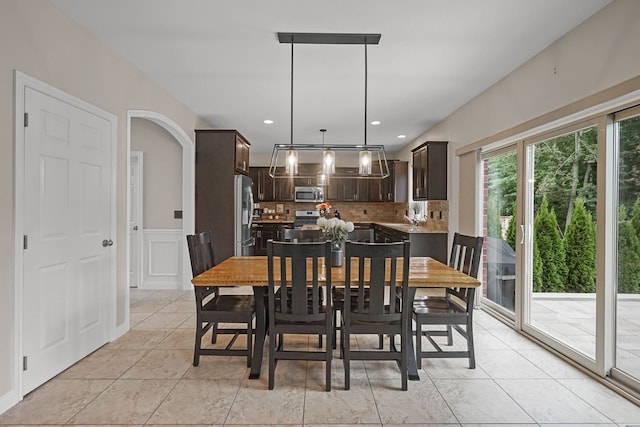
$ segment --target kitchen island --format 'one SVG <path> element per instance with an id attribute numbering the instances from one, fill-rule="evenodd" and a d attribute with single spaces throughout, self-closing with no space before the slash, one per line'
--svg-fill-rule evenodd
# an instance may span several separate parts
<path id="1" fill-rule="evenodd" d="M 355 228 L 373 228 L 376 242 L 393 242 L 407 240 L 411 241 L 411 257 L 431 257 L 443 263 L 448 263 L 448 232 L 440 230 L 434 230 L 426 226 L 414 226 L 410 224 L 403 223 L 381 222 L 372 221 L 368 222 L 354 222 Z M 280 240 L 282 228 L 293 228 L 293 221 L 289 219 L 265 219 L 254 221 L 254 236 L 256 240 L 255 255 L 266 255 L 266 243 L 268 239 Z"/>

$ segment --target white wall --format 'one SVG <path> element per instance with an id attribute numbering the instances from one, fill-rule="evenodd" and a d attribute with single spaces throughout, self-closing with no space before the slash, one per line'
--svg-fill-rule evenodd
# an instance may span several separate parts
<path id="1" fill-rule="evenodd" d="M 8 403 L 16 399 L 17 388 L 13 381 L 17 349 L 13 348 L 14 338 L 14 243 L 12 239 L 14 226 L 13 215 L 13 120 L 14 114 L 13 71 L 18 70 L 116 115 L 118 119 L 117 136 L 118 143 L 117 152 L 117 217 L 118 231 L 115 239 L 117 255 L 117 325 L 123 324 L 125 318 L 126 280 L 126 192 L 127 164 L 126 141 L 126 109 L 142 109 L 157 112 L 170 118 L 192 137 L 194 128 L 208 127 L 206 123 L 167 93 L 151 82 L 138 70 L 127 63 L 46 0 L 1 0 L 0 5 L 0 126 L 0 236 L 0 299 L 0 409 L 1 413 Z"/>
<path id="2" fill-rule="evenodd" d="M 164 128 L 146 119 L 134 118 L 131 122 L 131 149 L 144 152 L 143 169 L 143 220 L 144 228 L 159 229 L 182 229 L 182 219 L 174 219 L 174 211 L 183 209 L 182 204 L 182 147 Z"/>
<path id="3" fill-rule="evenodd" d="M 475 185 L 475 171 L 466 167 L 461 171 L 459 159 L 454 156 L 455 150 L 461 147 L 506 131 L 518 125 L 570 104 L 640 75 L 640 61 L 638 57 L 640 42 L 640 1 L 632 0 L 616 0 L 490 88 L 413 141 L 398 154 L 401 159 L 410 159 L 410 150 L 426 140 L 449 140 L 449 194 L 450 206 L 449 227 L 450 231 L 464 230 L 468 232 L 475 229 L 475 218 L 458 216 L 459 211 L 467 213 L 474 210 L 477 197 L 469 197 L 465 190 L 471 185 Z"/>

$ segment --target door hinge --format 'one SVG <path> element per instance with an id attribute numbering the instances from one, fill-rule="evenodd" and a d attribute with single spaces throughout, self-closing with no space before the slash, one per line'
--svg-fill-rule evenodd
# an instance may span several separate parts
<path id="1" fill-rule="evenodd" d="M 25 112 L 24 115 L 24 127 L 28 127 L 29 119 L 29 113 Z"/>
<path id="2" fill-rule="evenodd" d="M 28 237 L 29 236 L 25 235 L 23 237 L 23 248 L 24 250 L 28 249 Z"/>
<path id="3" fill-rule="evenodd" d="M 27 356 L 23 356 L 23 371 L 26 371 L 27 369 Z"/>

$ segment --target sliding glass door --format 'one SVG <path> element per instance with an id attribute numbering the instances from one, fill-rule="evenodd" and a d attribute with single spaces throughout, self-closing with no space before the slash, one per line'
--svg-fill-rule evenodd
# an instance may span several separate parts
<path id="1" fill-rule="evenodd" d="M 526 154 L 525 223 L 526 236 L 524 249 L 527 275 L 524 279 L 525 300 L 523 316 L 523 327 L 536 336 L 554 346 L 562 347 L 594 361 L 596 353 L 596 227 L 597 127 L 589 122 L 578 126 L 561 130 L 530 141 L 525 141 Z"/>
<path id="2" fill-rule="evenodd" d="M 640 106 L 615 114 L 615 135 L 618 151 L 618 188 L 617 249 L 617 280 L 615 294 L 615 350 L 613 375 L 627 382 L 635 382 L 636 388 L 640 380 Z"/>
<path id="3" fill-rule="evenodd" d="M 515 320 L 516 289 L 516 223 L 517 167 L 517 146 L 512 146 L 505 149 L 485 154 L 482 161 L 484 195 L 483 219 L 483 234 L 485 241 L 483 250 L 484 256 L 483 274 L 482 278 L 484 302 L 507 317 Z"/>

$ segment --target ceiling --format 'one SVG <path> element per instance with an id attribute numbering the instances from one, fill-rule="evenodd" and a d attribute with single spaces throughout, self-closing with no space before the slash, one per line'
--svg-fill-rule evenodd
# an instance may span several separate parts
<path id="1" fill-rule="evenodd" d="M 381 33 L 380 44 L 368 46 L 367 121 L 379 120 L 382 124 L 366 126 L 368 144 L 384 145 L 388 153 L 395 152 L 505 76 L 606 5 L 608 0 L 269 0 L 51 0 L 56 5 L 209 123 L 212 128 L 237 129 L 252 143 L 252 153 L 270 153 L 275 143 L 291 143 L 291 44 L 279 44 L 277 32 Z M 329 144 L 359 144 L 364 141 L 365 83 L 364 45 L 322 45 L 296 44 L 294 48 L 293 105 L 294 144 L 322 143 L 321 127 L 327 129 L 324 140 Z"/>

